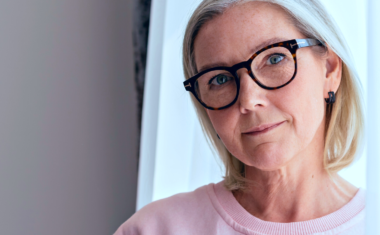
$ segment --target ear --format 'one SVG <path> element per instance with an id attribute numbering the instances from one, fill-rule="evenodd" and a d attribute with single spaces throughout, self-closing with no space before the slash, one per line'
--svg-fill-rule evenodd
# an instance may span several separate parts
<path id="1" fill-rule="evenodd" d="M 328 92 L 333 91 L 335 94 L 338 89 L 341 81 L 342 73 L 342 60 L 334 51 L 333 52 L 329 46 L 328 49 L 327 55 L 325 59 L 325 69 L 326 73 L 325 74 L 324 88 L 323 95 L 324 93 L 324 98 L 329 98 L 328 93 Z"/>

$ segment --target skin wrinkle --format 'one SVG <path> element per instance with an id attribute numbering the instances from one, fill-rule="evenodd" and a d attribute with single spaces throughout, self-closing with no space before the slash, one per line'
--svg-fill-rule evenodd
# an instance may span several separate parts
<path id="1" fill-rule="evenodd" d="M 328 91 L 337 91 L 340 83 L 342 64 L 336 53 L 319 54 L 317 48 L 308 47 L 297 50 L 297 76 L 289 85 L 277 90 L 266 90 L 259 87 L 250 77 L 245 69 L 238 70 L 241 88 L 237 102 L 229 108 L 217 111 L 206 110 L 215 130 L 228 150 L 237 158 L 245 164 L 245 177 L 253 181 L 248 187 L 248 192 L 236 191 L 232 193 L 236 199 L 249 213 L 263 220 L 278 222 L 294 222 L 315 219 L 336 211 L 348 202 L 358 192 L 356 188 L 335 174 L 333 178 L 338 184 L 334 184 L 323 166 L 325 119 L 326 104 L 324 98 L 328 98 Z M 194 43 L 195 61 L 198 69 L 213 64 L 223 64 L 230 66 L 245 60 L 251 56 L 252 49 L 261 44 L 279 37 L 287 39 L 307 38 L 296 29 L 282 9 L 269 4 L 251 2 L 233 7 L 203 25 Z M 242 133 L 253 127 L 269 123 L 276 123 L 285 120 L 283 124 L 259 136 L 249 136 Z"/>

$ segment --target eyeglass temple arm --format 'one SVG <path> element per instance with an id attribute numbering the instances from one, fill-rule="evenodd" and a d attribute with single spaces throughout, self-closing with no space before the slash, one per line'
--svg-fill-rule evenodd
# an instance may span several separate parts
<path id="1" fill-rule="evenodd" d="M 325 46 L 326 45 L 322 42 L 316 39 L 296 39 L 299 49 L 300 48 L 306 47 L 310 46 L 321 45 Z"/>

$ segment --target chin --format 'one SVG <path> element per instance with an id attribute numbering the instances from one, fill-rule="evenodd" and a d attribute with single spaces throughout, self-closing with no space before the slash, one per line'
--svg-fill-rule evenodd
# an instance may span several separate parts
<path id="1" fill-rule="evenodd" d="M 290 154 L 285 154 L 284 152 L 286 151 L 277 149 L 277 148 L 272 147 L 270 148 L 261 148 L 257 149 L 250 154 L 248 155 L 250 156 L 245 157 L 246 161 L 241 161 L 246 165 L 251 166 L 264 171 L 272 171 L 280 169 L 282 167 L 291 160 Z"/>

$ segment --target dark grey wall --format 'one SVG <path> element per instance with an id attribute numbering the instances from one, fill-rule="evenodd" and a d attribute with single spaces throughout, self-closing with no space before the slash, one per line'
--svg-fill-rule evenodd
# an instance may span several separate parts
<path id="1" fill-rule="evenodd" d="M 1 2 L 0 11 L 0 234 L 13 235 L 35 234 L 40 235 L 97 235 L 112 234 L 135 210 L 137 166 L 136 157 L 137 152 L 136 99 L 133 80 L 132 17 L 131 0 L 9 0 Z"/>

